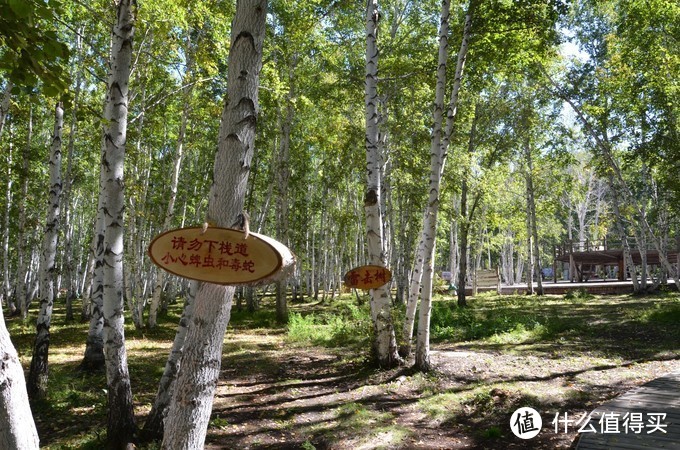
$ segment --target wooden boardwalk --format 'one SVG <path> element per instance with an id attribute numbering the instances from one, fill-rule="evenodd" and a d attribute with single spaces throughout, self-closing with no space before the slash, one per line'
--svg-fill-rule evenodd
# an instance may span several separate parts
<path id="1" fill-rule="evenodd" d="M 595 432 L 581 432 L 576 450 L 591 450 L 680 449 L 680 370 L 658 378 L 638 388 L 628 392 L 592 411 L 588 424 L 584 422 L 582 430 L 595 430 Z M 601 431 L 611 431 L 606 433 Z"/>
<path id="2" fill-rule="evenodd" d="M 630 280 L 621 282 L 609 279 L 605 281 L 601 280 L 592 280 L 588 282 L 577 282 L 561 281 L 554 283 L 551 281 L 543 281 L 544 294 L 549 295 L 562 295 L 572 291 L 583 289 L 589 293 L 594 294 L 629 294 L 633 292 L 633 286 Z M 514 285 L 501 285 L 501 294 L 505 295 L 524 294 L 526 291 L 526 283 Z M 496 291 L 496 288 L 480 287 L 477 292 Z M 466 287 L 466 294 L 471 296 L 473 290 L 469 287 Z M 674 280 L 668 280 L 668 286 L 674 286 Z"/>

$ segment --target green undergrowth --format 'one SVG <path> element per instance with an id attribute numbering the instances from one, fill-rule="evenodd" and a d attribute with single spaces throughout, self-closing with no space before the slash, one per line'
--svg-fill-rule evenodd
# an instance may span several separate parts
<path id="1" fill-rule="evenodd" d="M 603 350 L 622 344 L 617 340 L 628 339 L 626 345 L 640 353 L 653 353 L 660 350 L 674 350 L 672 339 L 680 340 L 680 297 L 677 293 L 642 298 L 633 296 L 596 296 L 578 291 L 574 294 L 562 296 L 501 296 L 485 294 L 468 299 L 469 306 L 462 308 L 457 307 L 454 299 L 434 302 L 432 307 L 431 328 L 432 340 L 436 342 L 484 342 L 494 344 L 558 343 L 565 341 L 589 344 L 598 341 Z M 669 339 L 662 340 L 669 345 L 649 347 L 644 336 L 662 331 Z M 583 345 L 576 350 L 584 350 Z"/>
<path id="2" fill-rule="evenodd" d="M 372 325 L 368 303 L 360 306 L 348 301 L 338 301 L 331 306 L 319 312 L 307 313 L 294 312 L 290 314 L 288 326 L 288 340 L 293 343 L 303 344 L 310 343 L 321 346 L 328 347 L 348 346 L 357 347 L 367 346 L 371 339 Z"/>
<path id="3" fill-rule="evenodd" d="M 459 343 L 470 342 L 476 345 L 487 344 L 502 346 L 515 345 L 561 345 L 565 342 L 573 343 L 570 352 L 591 351 L 607 353 L 621 345 L 617 336 L 628 338 L 625 347 L 642 357 L 660 351 L 674 351 L 672 344 L 652 347 L 638 330 L 643 329 L 651 333 L 661 330 L 670 337 L 680 338 L 680 296 L 676 293 L 644 297 L 626 296 L 595 296 L 583 290 L 562 296 L 528 296 L 522 295 L 504 296 L 488 293 L 468 298 L 468 307 L 458 308 L 455 297 L 436 295 L 433 301 L 430 325 L 431 339 L 434 343 Z M 291 313 L 286 336 L 290 343 L 304 345 L 312 344 L 327 347 L 350 347 L 368 349 L 372 334 L 369 304 L 357 305 L 354 297 L 344 295 L 331 304 Z M 394 306 L 392 312 L 395 329 L 399 340 L 404 317 L 405 306 Z M 416 315 L 414 337 L 418 330 L 418 311 Z"/>
<path id="4" fill-rule="evenodd" d="M 431 323 L 431 332 L 433 341 L 467 341 L 486 340 L 497 343 L 519 343 L 533 340 L 554 338 L 559 333 L 580 327 L 578 322 L 567 317 L 560 317 L 554 314 L 537 311 L 533 306 L 528 304 L 524 305 L 523 299 L 509 297 L 505 303 L 489 309 L 486 298 L 469 300 L 469 306 L 462 308 L 457 307 L 453 301 L 442 301 L 433 303 Z"/>
<path id="5" fill-rule="evenodd" d="M 680 327 L 680 301 L 679 297 L 674 299 L 669 299 L 666 304 L 657 303 L 643 310 L 639 314 L 638 320 L 643 323 L 667 326 L 674 328 Z"/>

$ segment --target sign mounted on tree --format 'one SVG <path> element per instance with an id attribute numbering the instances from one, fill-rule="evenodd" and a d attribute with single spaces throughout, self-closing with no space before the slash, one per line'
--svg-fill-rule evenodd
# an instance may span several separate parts
<path id="1" fill-rule="evenodd" d="M 344 282 L 347 287 L 352 288 L 368 290 L 377 288 L 387 283 L 391 280 L 392 276 L 391 272 L 387 268 L 377 265 L 367 265 L 355 268 L 346 273 L 344 277 Z"/>
<path id="2" fill-rule="evenodd" d="M 250 285 L 272 282 L 286 275 L 289 268 L 293 267 L 294 257 L 288 248 L 281 243 L 266 236 L 255 233 L 247 233 L 234 229 L 214 227 L 192 227 L 167 231 L 159 235 L 151 242 L 148 252 L 154 263 L 163 269 L 181 277 L 218 284 L 229 285 L 245 284 Z"/>

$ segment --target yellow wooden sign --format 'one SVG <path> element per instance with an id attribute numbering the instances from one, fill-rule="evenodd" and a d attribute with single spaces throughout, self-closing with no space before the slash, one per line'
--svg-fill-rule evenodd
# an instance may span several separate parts
<path id="1" fill-rule="evenodd" d="M 250 284 L 271 277 L 281 269 L 284 256 L 277 247 L 282 248 L 289 252 L 284 245 L 268 237 L 251 232 L 246 236 L 245 232 L 233 229 L 213 227 L 206 228 L 192 227 L 163 232 L 151 242 L 148 252 L 154 263 L 163 269 L 181 277 L 223 285 Z"/>
<path id="2" fill-rule="evenodd" d="M 377 288 L 387 283 L 391 280 L 392 276 L 391 272 L 387 268 L 377 265 L 367 265 L 355 268 L 347 272 L 344 277 L 344 282 L 347 287 L 367 290 Z"/>

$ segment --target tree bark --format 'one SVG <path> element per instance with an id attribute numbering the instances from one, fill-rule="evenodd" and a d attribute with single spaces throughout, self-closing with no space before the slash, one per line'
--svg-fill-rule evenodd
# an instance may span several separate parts
<path id="1" fill-rule="evenodd" d="M 11 95 L 11 91 L 13 87 L 13 83 L 11 81 L 7 81 L 5 87 L 2 97 L 2 100 L 0 100 L 0 139 L 2 136 L 2 134 L 6 120 L 7 115 L 9 111 Z"/>
<path id="2" fill-rule="evenodd" d="M 127 211 L 125 228 L 127 241 L 123 243 L 125 255 L 123 259 L 123 278 L 124 298 L 136 330 L 142 329 L 144 325 L 143 320 L 143 311 L 146 303 L 145 299 L 137 295 L 137 287 L 144 283 L 141 279 L 143 271 L 144 252 L 141 248 L 141 231 L 143 220 L 142 214 L 138 214 L 138 205 L 145 205 L 149 182 L 150 168 L 145 167 L 146 158 L 138 158 L 144 151 L 143 147 L 145 115 L 142 115 L 137 123 L 137 137 L 135 145 L 135 151 L 131 152 L 130 165 L 131 171 L 128 175 L 127 180 L 128 186 L 134 186 L 136 192 L 127 198 Z M 146 84 L 143 83 L 140 90 L 140 107 L 143 111 L 146 107 L 147 93 Z"/>
<path id="3" fill-rule="evenodd" d="M 197 282 L 191 281 L 186 301 L 170 353 L 163 372 L 156 397 L 154 403 L 145 423 L 143 431 L 144 438 L 150 440 L 162 439 L 164 431 L 163 421 L 173 395 L 175 384 L 180 367 L 180 361 L 189 325 L 192 321 Z"/>
<path id="4" fill-rule="evenodd" d="M 71 113 L 69 137 L 67 147 L 67 156 L 66 171 L 63 182 L 63 198 L 62 202 L 64 219 L 62 228 L 64 237 L 63 268 L 63 275 L 66 285 L 66 321 L 69 322 L 73 320 L 73 301 L 77 296 L 77 274 L 74 269 L 73 239 L 74 229 L 71 219 L 71 196 L 73 181 L 73 157 L 78 127 L 77 113 L 82 86 L 82 63 L 81 59 L 82 49 L 82 40 L 81 35 L 84 29 L 82 25 L 76 34 L 76 41 L 75 46 L 77 53 L 76 59 L 77 69 L 76 81 L 74 97 L 71 109 Z"/>
<path id="5" fill-rule="evenodd" d="M 533 178 L 533 159 L 530 144 L 528 140 L 525 143 L 525 153 L 527 168 L 526 180 L 527 198 L 527 218 L 528 228 L 527 232 L 530 233 L 531 238 L 530 242 L 533 246 L 530 250 L 530 256 L 533 252 L 533 261 L 531 265 L 533 270 L 533 276 L 535 276 L 537 285 L 536 292 L 537 295 L 543 295 L 542 276 L 542 268 L 540 262 L 540 253 L 538 235 Z M 528 287 L 530 282 L 528 279 Z"/>
<path id="6" fill-rule="evenodd" d="M 124 237 L 123 233 L 125 200 L 123 186 L 125 149 L 127 132 L 128 98 L 136 4 L 135 0 L 120 0 L 116 7 L 117 19 L 112 32 L 112 45 L 109 78 L 104 113 L 106 123 L 104 131 L 104 154 L 101 167 L 103 180 L 101 188 L 105 199 L 105 207 L 103 211 L 104 228 L 103 313 L 104 323 L 102 332 L 108 391 L 108 407 L 107 436 L 109 447 L 122 448 L 135 440 L 136 427 L 134 421 L 131 389 L 124 338 L 123 247 Z"/>
<path id="7" fill-rule="evenodd" d="M 377 0 L 369 0 L 367 4 L 366 17 L 366 57 L 365 98 L 367 185 L 364 202 L 368 256 L 370 264 L 385 266 L 386 258 L 384 244 L 381 205 L 381 161 L 379 147 L 379 115 L 377 107 L 378 98 L 377 89 L 378 54 L 377 41 L 377 28 L 379 17 Z M 402 362 L 398 354 L 394 327 L 392 322 L 390 294 L 388 286 L 385 285 L 370 291 L 371 298 L 370 302 L 374 331 L 373 353 L 378 365 L 384 368 L 394 367 Z"/>
<path id="8" fill-rule="evenodd" d="M 8 147 L 7 158 L 7 183 L 5 197 L 6 202 L 5 206 L 3 226 L 3 248 L 2 252 L 3 258 L 3 279 L 2 294 L 3 300 L 7 305 L 9 313 L 14 314 L 17 310 L 15 299 L 12 298 L 10 278 L 9 257 L 9 240 L 10 218 L 12 198 L 12 190 L 13 180 L 11 172 L 12 166 L 12 152 L 13 148 L 11 142 Z M 2 302 L 0 302 L 0 309 L 2 306 Z"/>
<path id="9" fill-rule="evenodd" d="M 39 446 L 39 440 L 37 431 L 30 408 L 22 366 L 17 353 L 11 341 L 4 319 L 2 308 L 0 308 L 0 448 L 16 450 L 37 450 Z"/>
<path id="10" fill-rule="evenodd" d="M 19 217 L 18 226 L 19 232 L 17 242 L 18 255 L 17 257 L 16 296 L 16 300 L 19 306 L 22 319 L 25 320 L 28 315 L 27 284 L 27 275 L 28 265 L 26 255 L 26 202 L 28 195 L 29 164 L 32 140 L 33 118 L 33 109 L 31 104 L 29 112 L 29 116 L 26 147 L 22 157 L 21 186 L 21 192 L 19 200 Z"/>
<path id="11" fill-rule="evenodd" d="M 281 133 L 278 159 L 277 180 L 278 192 L 276 208 L 277 216 L 277 236 L 280 242 L 287 246 L 290 244 L 289 235 L 288 210 L 290 206 L 288 203 L 290 171 L 289 165 L 290 161 L 290 149 L 291 129 L 295 113 L 294 104 L 295 91 L 294 86 L 294 74 L 297 56 L 293 56 L 293 60 L 288 76 L 289 90 L 285 98 L 285 117 L 281 117 Z M 280 323 L 288 323 L 287 291 L 288 281 L 284 279 L 276 283 L 276 320 Z"/>
<path id="12" fill-rule="evenodd" d="M 437 91 L 435 103 L 435 117 L 431 143 L 430 175 L 428 204 L 423 227 L 424 246 L 426 255 L 423 285 L 421 293 L 421 300 L 418 335 L 416 346 L 416 355 L 415 367 L 423 371 L 430 370 L 429 343 L 429 330 L 432 290 L 432 279 L 436 244 L 437 220 L 439 209 L 439 197 L 442 175 L 446 160 L 447 153 L 456 115 L 461 84 L 471 33 L 474 2 L 470 1 L 466 15 L 460 48 L 458 53 L 453 85 L 446 118 L 446 127 L 442 135 L 441 126 L 436 126 L 442 122 L 437 117 L 443 113 L 443 93 L 445 78 L 445 65 L 442 69 L 442 53 L 447 54 L 448 42 L 448 20 L 450 4 L 449 0 L 443 0 L 442 5 L 440 40 L 440 69 L 438 70 Z"/>
<path id="13" fill-rule="evenodd" d="M 433 116 L 433 128 L 431 138 L 431 159 L 441 151 L 442 131 L 444 116 L 444 103 L 446 91 L 446 70 L 448 58 L 448 44 L 450 0 L 443 0 L 440 18 L 438 60 L 437 78 Z M 425 261 L 427 257 L 427 249 L 425 243 L 427 238 L 429 206 L 425 212 L 423 220 L 423 227 L 421 231 L 410 282 L 409 296 L 407 304 L 407 309 L 403 332 L 403 343 L 400 353 L 405 357 L 410 355 L 415 315 L 425 268 Z"/>
<path id="14" fill-rule="evenodd" d="M 103 310 L 103 291 L 104 237 L 104 214 L 105 204 L 104 193 L 102 188 L 103 180 L 103 171 L 100 177 L 100 193 L 98 203 L 98 209 L 95 230 L 95 234 L 93 238 L 94 257 L 93 258 L 94 262 L 93 277 L 90 290 L 90 317 L 88 333 L 83 361 L 81 361 L 80 369 L 90 372 L 95 372 L 103 370 L 105 364 L 103 340 L 103 327 L 104 323 Z"/>
<path id="15" fill-rule="evenodd" d="M 627 236 L 627 229 L 625 225 L 625 221 L 620 211 L 619 205 L 620 201 L 619 196 L 619 192 L 615 187 L 613 177 L 610 175 L 609 179 L 610 187 L 612 194 L 612 206 L 614 214 L 616 228 L 621 239 L 623 248 L 624 268 L 624 273 L 619 275 L 620 279 L 626 281 L 626 273 L 625 275 L 626 266 L 631 272 L 631 280 L 634 293 L 640 293 L 640 287 L 636 272 L 636 268 L 633 262 L 630 248 Z"/>
<path id="16" fill-rule="evenodd" d="M 476 104 L 468 142 L 466 168 L 463 174 L 463 178 L 461 183 L 460 206 L 461 219 L 460 224 L 460 252 L 459 275 L 458 281 L 459 287 L 457 294 L 457 306 L 462 307 L 467 306 L 466 293 L 465 289 L 470 269 L 469 264 L 470 254 L 469 235 L 479 196 L 476 196 L 472 206 L 468 207 L 469 193 L 469 178 L 471 161 L 476 147 L 476 130 L 480 112 L 480 105 Z M 476 294 L 474 285 L 473 287 L 473 295 Z"/>
<path id="17" fill-rule="evenodd" d="M 254 150 L 254 143 L 257 119 L 259 74 L 262 62 L 262 54 L 267 8 L 267 0 L 238 0 L 233 21 L 228 66 L 228 96 L 223 109 L 219 135 L 218 149 L 215 157 L 214 178 L 209 200 L 208 221 L 224 227 L 231 227 L 243 209 L 249 172 Z M 204 442 L 221 363 L 221 352 L 224 335 L 229 319 L 235 288 L 199 282 L 194 305 L 194 315 L 187 331 L 183 353 L 180 360 L 181 368 L 166 418 L 162 448 L 174 450 L 202 448 Z"/>
<path id="18" fill-rule="evenodd" d="M 59 229 L 60 211 L 60 203 L 62 190 L 61 167 L 62 130 L 63 126 L 63 111 L 62 104 L 58 103 L 55 108 L 55 123 L 50 152 L 49 167 L 49 174 L 48 211 L 46 221 L 40 273 L 41 279 L 40 300 L 40 312 L 36 324 L 37 331 L 30 368 L 27 388 L 30 399 L 37 399 L 44 398 L 47 393 L 48 369 L 48 356 L 50 340 L 50 326 L 55 296 L 55 264 Z"/>

